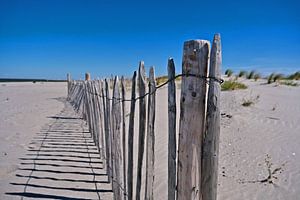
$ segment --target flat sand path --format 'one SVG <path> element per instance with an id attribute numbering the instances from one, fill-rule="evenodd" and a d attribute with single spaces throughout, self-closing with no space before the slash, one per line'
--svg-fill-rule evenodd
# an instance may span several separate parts
<path id="1" fill-rule="evenodd" d="M 16 174 L 17 178 L 15 181 L 10 183 L 12 186 L 6 194 L 10 196 L 17 196 L 31 199 L 35 198 L 42 199 L 46 198 L 49 199 L 112 199 L 112 193 L 111 186 L 108 182 L 107 176 L 103 161 L 99 157 L 99 152 L 84 121 L 78 117 L 69 103 L 65 103 L 65 107 L 59 114 L 50 117 L 52 121 L 43 127 L 43 129 L 34 137 L 29 145 L 28 150 L 24 157 L 20 158 L 21 162 Z"/>
<path id="2" fill-rule="evenodd" d="M 0 200 L 14 199 L 112 199 L 111 185 L 107 183 L 107 177 L 103 168 L 106 164 L 100 159 L 95 145 L 84 121 L 77 116 L 70 104 L 66 102 L 67 87 L 67 83 L 1 83 L 0 88 L 0 108 L 1 112 L 0 119 Z"/>

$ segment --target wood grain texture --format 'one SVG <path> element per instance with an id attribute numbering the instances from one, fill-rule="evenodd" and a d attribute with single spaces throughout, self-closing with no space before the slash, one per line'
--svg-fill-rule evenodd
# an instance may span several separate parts
<path id="1" fill-rule="evenodd" d="M 153 200 L 153 187 L 155 175 L 154 172 L 155 154 L 154 156 L 155 138 L 155 132 L 154 128 L 155 122 L 155 117 L 156 95 L 156 85 L 154 72 L 154 68 L 152 67 L 150 68 L 149 77 L 149 85 L 148 106 L 148 114 L 147 133 L 146 154 L 146 172 L 145 193 L 145 199 L 148 200 Z"/>
<path id="2" fill-rule="evenodd" d="M 128 200 L 132 200 L 133 198 L 133 148 L 134 128 L 134 121 L 135 109 L 136 99 L 135 101 L 136 93 L 136 71 L 135 71 L 132 78 L 131 100 L 130 111 L 129 121 L 128 136 L 128 154 L 127 173 L 128 177 L 127 178 L 127 189 L 128 197 L 127 195 Z"/>
<path id="3" fill-rule="evenodd" d="M 168 200 L 175 200 L 176 192 L 176 92 L 175 79 L 174 81 L 175 75 L 175 67 L 173 59 L 170 58 L 168 61 L 168 79 L 171 80 L 168 84 Z"/>
<path id="4" fill-rule="evenodd" d="M 206 85 L 206 81 L 204 79 L 192 76 L 183 76 L 182 79 L 181 91 L 179 135 L 178 168 L 177 189 L 177 200 L 202 200 L 201 181 L 201 173 L 202 139 L 204 127 L 205 113 Z M 192 40 L 184 43 L 183 57 L 182 70 L 183 74 L 193 74 L 201 76 L 207 76 L 209 49 L 209 42 L 204 40 Z"/>
<path id="5" fill-rule="evenodd" d="M 218 167 L 219 141 L 220 129 L 220 84 L 212 79 L 209 82 L 208 98 L 207 115 L 206 124 L 207 122 L 207 128 L 206 133 L 203 138 L 202 169 L 202 182 L 203 200 L 217 200 L 217 189 Z M 221 39 L 219 34 L 215 34 L 213 42 L 210 57 L 210 65 L 209 76 L 214 77 L 221 78 L 221 65 L 222 61 L 221 46 Z"/>
<path id="6" fill-rule="evenodd" d="M 137 173 L 136 192 L 136 200 L 139 200 L 140 198 L 141 185 L 142 167 L 144 152 L 145 135 L 146 119 L 146 105 L 145 98 L 141 98 L 140 100 L 139 98 L 139 129 L 138 148 L 138 154 Z M 145 72 L 144 63 L 145 62 L 141 61 L 139 66 L 138 81 L 139 92 L 139 96 L 143 96 L 145 95 L 146 81 L 146 77 Z"/>

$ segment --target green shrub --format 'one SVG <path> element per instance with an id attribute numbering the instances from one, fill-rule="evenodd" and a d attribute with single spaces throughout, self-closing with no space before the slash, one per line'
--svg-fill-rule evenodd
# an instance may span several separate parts
<path id="1" fill-rule="evenodd" d="M 221 86 L 221 90 L 224 91 L 232 90 L 241 89 L 247 89 L 247 86 L 245 84 L 237 82 L 238 81 L 228 80 L 230 81 L 225 81 Z"/>

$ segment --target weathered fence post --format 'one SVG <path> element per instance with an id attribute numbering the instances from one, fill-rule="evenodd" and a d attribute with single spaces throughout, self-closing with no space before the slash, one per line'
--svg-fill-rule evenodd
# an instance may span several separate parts
<path id="1" fill-rule="evenodd" d="M 176 192 L 176 98 L 175 75 L 175 67 L 174 62 L 172 58 L 171 57 L 168 61 L 168 79 L 170 80 L 168 84 L 168 200 L 175 200 Z"/>
<path id="2" fill-rule="evenodd" d="M 109 168 L 107 169 L 107 173 L 109 178 L 107 179 L 110 181 L 113 174 L 112 173 L 112 140 L 111 123 L 111 116 L 110 101 L 109 88 L 109 84 L 106 78 L 105 80 L 105 91 L 106 109 L 106 120 L 107 136 L 109 148 L 109 152 L 107 160 L 108 163 L 109 161 Z"/>
<path id="3" fill-rule="evenodd" d="M 126 183 L 127 185 L 126 178 L 126 133 L 125 116 L 125 89 L 124 82 L 124 78 L 122 75 L 121 80 L 121 84 L 122 102 L 122 144 L 123 168 L 123 174 L 124 192 L 124 200 L 126 200 L 126 190 L 127 192 Z"/>
<path id="4" fill-rule="evenodd" d="M 87 121 L 90 133 L 92 134 L 94 141 L 95 139 L 95 137 L 92 125 L 92 120 L 93 122 L 92 115 L 92 104 L 90 96 L 88 89 L 88 80 L 87 82 L 86 80 L 84 85 L 85 85 L 84 89 L 86 94 L 86 105 L 85 103 L 86 107 L 87 117 Z"/>
<path id="5" fill-rule="evenodd" d="M 104 141 L 103 126 L 102 122 L 103 114 L 101 104 L 100 96 L 100 92 L 101 88 L 100 82 L 99 80 L 94 82 L 94 88 L 96 105 L 97 121 L 96 121 L 98 128 L 98 133 L 99 143 L 101 146 L 101 148 L 99 144 L 99 146 L 100 158 L 104 158 L 105 157 L 104 152 Z"/>
<path id="6" fill-rule="evenodd" d="M 209 80 L 208 100 L 206 125 L 207 127 L 206 133 L 203 138 L 202 167 L 202 182 L 203 200 L 217 200 L 217 189 L 218 167 L 219 141 L 220 129 L 220 83 L 216 82 L 213 78 Z M 221 78 L 221 65 L 222 61 L 221 48 L 221 43 L 220 34 L 215 34 L 213 42 L 210 57 L 210 64 L 209 77 Z"/>
<path id="7" fill-rule="evenodd" d="M 101 92 L 103 108 L 103 118 L 105 139 L 105 151 L 106 158 L 105 160 L 106 168 L 108 176 L 108 181 L 110 184 L 111 179 L 110 174 L 110 143 L 109 134 L 108 119 L 107 112 L 106 97 L 104 93 L 105 82 L 101 81 Z"/>
<path id="8" fill-rule="evenodd" d="M 184 43 L 183 58 L 182 70 L 184 75 L 182 78 L 181 92 L 181 96 L 179 138 L 178 165 L 177 190 L 177 200 L 201 200 L 203 195 L 201 189 L 201 173 L 202 139 L 204 127 L 205 113 L 206 85 L 206 79 L 208 67 L 209 53 L 209 41 L 201 40 L 192 40 Z"/>
<path id="9" fill-rule="evenodd" d="M 133 148 L 134 128 L 134 123 L 135 107 L 136 99 L 135 101 L 136 91 L 136 71 L 135 71 L 132 78 L 131 100 L 130 114 L 129 119 L 128 138 L 128 161 L 127 166 L 128 164 L 127 171 L 128 172 L 127 175 L 128 175 L 127 180 L 127 186 L 128 196 L 128 200 L 132 200 L 133 194 Z"/>
<path id="10" fill-rule="evenodd" d="M 149 85 L 148 106 L 148 114 L 147 133 L 146 154 L 146 172 L 145 193 L 145 200 L 153 200 L 153 194 L 154 174 L 154 169 L 155 155 L 154 155 L 155 137 L 154 127 L 155 121 L 155 116 L 156 94 L 156 85 L 155 81 L 154 68 L 152 67 L 150 68 L 149 77 Z"/>
<path id="11" fill-rule="evenodd" d="M 88 84 L 88 92 L 91 98 L 91 108 L 92 119 L 91 123 L 93 131 L 93 132 L 95 139 L 95 143 L 98 148 L 99 149 L 100 149 L 99 140 L 99 127 L 98 120 L 99 122 L 98 114 L 98 110 L 96 100 L 96 96 L 95 92 L 94 87 L 95 82 L 93 81 L 89 81 Z M 102 159 L 101 155 L 100 153 L 100 156 Z"/>
<path id="12" fill-rule="evenodd" d="M 139 200 L 140 198 L 141 183 L 142 169 L 143 158 L 144 150 L 145 136 L 146 116 L 146 103 L 144 98 L 145 92 L 145 84 L 146 86 L 144 62 L 142 60 L 139 65 L 138 81 L 139 91 L 139 96 L 143 98 L 139 99 L 139 127 L 138 156 L 137 173 L 136 192 L 136 200 Z"/>
<path id="13" fill-rule="evenodd" d="M 71 77 L 70 73 L 67 73 L 67 97 L 70 98 L 69 95 L 70 95 L 71 83 Z"/>
<path id="14" fill-rule="evenodd" d="M 93 89 L 93 87 L 94 81 L 89 81 L 88 84 L 88 92 L 90 96 L 91 100 L 91 111 L 92 119 L 91 123 L 93 132 L 95 139 L 95 141 L 94 141 L 96 145 L 99 149 L 99 137 L 98 133 L 99 133 L 97 121 L 97 107 L 95 100 L 95 95 Z"/>
<path id="15" fill-rule="evenodd" d="M 112 160 L 113 158 L 113 187 L 114 197 L 116 200 L 120 200 L 123 199 L 122 191 L 123 187 L 122 181 L 122 172 L 123 174 L 122 165 L 121 140 L 120 141 L 121 136 L 121 103 L 120 98 L 119 81 L 117 76 L 116 75 L 114 82 L 113 88 L 112 109 L 112 138 L 113 144 L 112 149 L 113 155 Z"/>

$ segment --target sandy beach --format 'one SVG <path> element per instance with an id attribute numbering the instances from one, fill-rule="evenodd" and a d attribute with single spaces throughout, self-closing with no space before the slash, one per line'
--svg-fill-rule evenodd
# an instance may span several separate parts
<path id="1" fill-rule="evenodd" d="M 76 114 L 66 100 L 66 83 L 1 83 L 0 88 L 0 199 L 40 198 L 61 199 L 98 199 L 100 194 L 101 199 L 112 199 L 110 184 L 107 184 L 102 160 L 97 156 L 95 146 L 92 142 L 85 123 Z M 221 93 L 221 125 L 219 167 L 218 200 L 238 200 L 242 199 L 257 200 L 297 200 L 300 196 L 300 102 L 300 87 L 271 84 L 265 84 L 266 80 L 249 80 L 239 79 L 247 85 L 249 89 L 232 91 L 225 91 Z M 157 108 L 155 130 L 155 166 L 154 199 L 162 200 L 167 198 L 167 88 L 165 87 L 157 91 Z M 138 126 L 136 122 L 134 144 L 134 162 L 136 166 L 137 138 Z M 179 117 L 179 106 L 180 90 L 178 86 L 177 93 L 177 112 Z M 43 152 L 36 154 L 35 150 L 40 150 L 42 144 L 50 147 Z M 241 106 L 245 100 L 250 100 L 254 103 L 247 107 Z M 45 134 L 49 140 L 42 140 L 38 143 L 37 139 L 45 138 Z M 80 151 L 81 147 L 86 151 L 81 153 L 71 151 Z M 129 103 L 126 107 L 126 112 L 129 113 Z M 142 185 L 142 196 L 145 188 Z M 134 169 L 134 178 L 137 169 Z M 135 113 L 137 118 L 138 108 Z M 54 148 L 56 153 L 51 152 Z M 69 145 L 73 145 L 72 149 Z"/>

